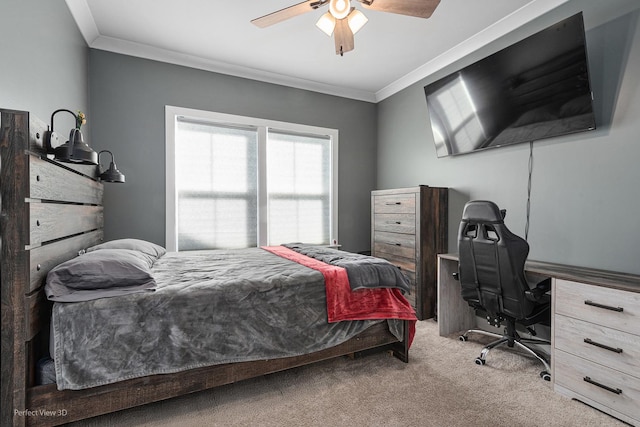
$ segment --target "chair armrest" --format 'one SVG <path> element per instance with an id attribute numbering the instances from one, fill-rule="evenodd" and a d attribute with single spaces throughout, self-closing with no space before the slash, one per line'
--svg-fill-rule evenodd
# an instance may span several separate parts
<path id="1" fill-rule="evenodd" d="M 529 283 L 530 289 L 525 292 L 527 299 L 534 302 L 543 302 L 540 300 L 546 299 L 546 294 L 550 291 L 551 287 L 551 278 L 545 278 L 534 284 L 534 287 L 531 287 L 532 283 Z"/>

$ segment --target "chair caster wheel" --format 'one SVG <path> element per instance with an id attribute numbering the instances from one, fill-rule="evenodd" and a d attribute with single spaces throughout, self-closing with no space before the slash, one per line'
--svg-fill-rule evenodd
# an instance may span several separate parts
<path id="1" fill-rule="evenodd" d="M 461 341 L 465 342 L 469 339 L 466 336 L 462 335 L 457 338 Z"/>
<path id="2" fill-rule="evenodd" d="M 479 357 L 475 359 L 475 363 L 478 365 L 482 366 L 485 365 L 486 361 L 483 359 Z"/>
<path id="3" fill-rule="evenodd" d="M 543 380 L 548 381 L 552 380 L 551 379 L 551 375 L 546 371 L 542 371 L 541 373 L 540 371 L 540 376 Z"/>

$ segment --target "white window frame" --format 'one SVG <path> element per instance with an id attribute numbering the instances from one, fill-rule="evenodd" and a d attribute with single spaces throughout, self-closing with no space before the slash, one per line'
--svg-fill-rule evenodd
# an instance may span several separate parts
<path id="1" fill-rule="evenodd" d="M 335 245 L 338 241 L 338 129 L 333 129 L 229 114 L 165 105 L 166 190 L 166 218 L 165 245 L 168 251 L 177 251 L 177 193 L 175 183 L 175 176 L 176 124 L 179 117 L 209 122 L 216 124 L 248 126 L 255 127 L 258 132 L 258 246 L 267 245 L 267 203 L 266 192 L 267 188 L 266 177 L 266 141 L 268 129 L 303 134 L 328 136 L 331 142 L 331 186 L 330 243 Z"/>

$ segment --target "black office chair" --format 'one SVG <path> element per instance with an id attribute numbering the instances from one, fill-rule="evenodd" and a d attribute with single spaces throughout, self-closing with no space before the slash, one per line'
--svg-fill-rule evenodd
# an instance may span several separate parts
<path id="1" fill-rule="evenodd" d="M 477 329 L 468 330 L 460 339 L 466 341 L 469 333 L 477 333 L 494 337 L 499 339 L 485 346 L 475 362 L 484 366 L 489 350 L 506 343 L 510 348 L 515 346 L 536 358 L 543 363 L 545 370 L 539 374 L 545 380 L 550 381 L 549 354 L 542 348 L 529 344 L 541 344 L 550 345 L 549 341 L 532 338 L 521 338 L 516 329 L 516 323 L 525 326 L 532 336 L 536 332 L 528 326 L 538 323 L 550 323 L 550 279 L 545 279 L 538 283 L 529 283 L 525 276 L 524 267 L 529 251 L 529 245 L 525 240 L 512 233 L 504 224 L 505 211 L 501 211 L 496 204 L 490 201 L 470 201 L 465 205 L 458 235 L 459 263 L 459 272 L 454 275 L 461 282 L 462 296 L 473 309 L 486 312 L 488 323 L 498 328 L 503 322 L 506 327 L 503 335 Z"/>

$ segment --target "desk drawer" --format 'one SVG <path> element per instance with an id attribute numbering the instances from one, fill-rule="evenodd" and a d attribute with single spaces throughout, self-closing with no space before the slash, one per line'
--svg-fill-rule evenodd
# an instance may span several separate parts
<path id="1" fill-rule="evenodd" d="M 559 350 L 554 352 L 555 359 L 554 380 L 555 384 L 559 385 L 607 407 L 638 420 L 640 419 L 640 379 L 628 375 Z"/>
<path id="2" fill-rule="evenodd" d="M 638 322 L 640 318 L 640 293 L 629 292 L 620 290 L 557 279 L 555 285 L 556 313 L 564 315 L 633 334 L 638 334 Z"/>
<path id="3" fill-rule="evenodd" d="M 405 234 L 415 234 L 416 230 L 416 217 L 414 212 L 410 214 L 374 214 L 374 230 L 378 231 L 402 233 Z"/>
<path id="4" fill-rule="evenodd" d="M 395 194 L 374 196 L 374 214 L 383 213 L 411 213 L 415 214 L 416 210 L 416 194 L 410 193 L 405 194 Z"/>
<path id="5" fill-rule="evenodd" d="M 554 319 L 554 328 L 555 348 L 582 357 L 589 360 L 631 375 L 640 379 L 640 336 L 604 327 L 562 315 L 557 315 Z"/>

